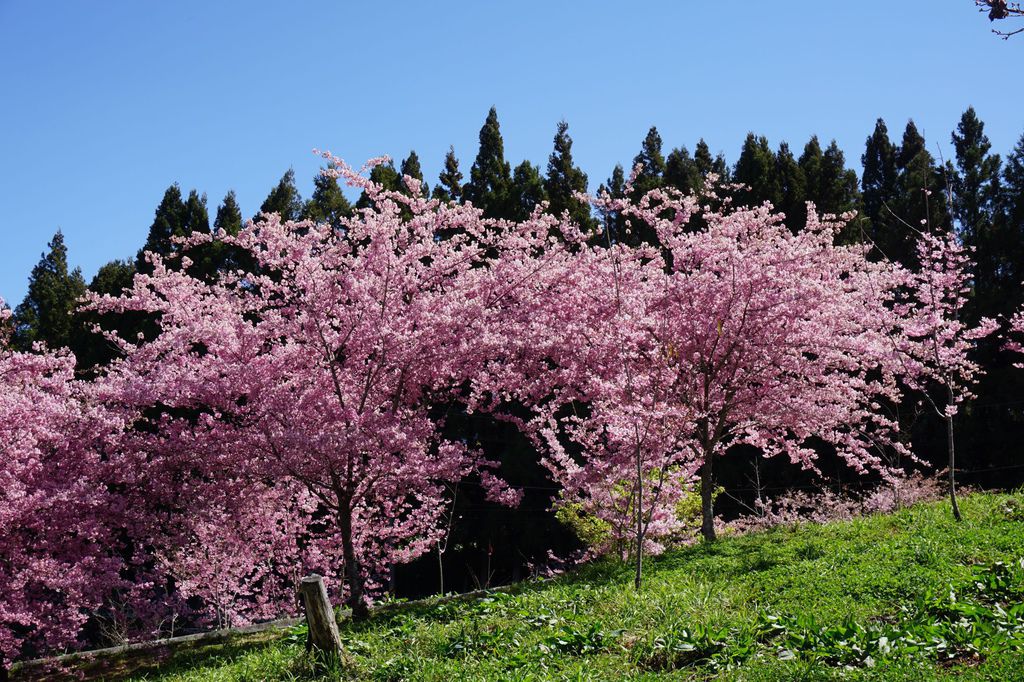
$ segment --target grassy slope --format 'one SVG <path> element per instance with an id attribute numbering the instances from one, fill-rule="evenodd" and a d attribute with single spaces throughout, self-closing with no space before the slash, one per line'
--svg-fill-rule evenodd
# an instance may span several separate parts
<path id="1" fill-rule="evenodd" d="M 694 667 L 662 673 L 637 666 L 634 653 L 653 638 L 698 623 L 741 627 L 752 622 L 758 610 L 789 614 L 811 613 L 822 622 L 838 622 L 849 616 L 862 620 L 895 615 L 925 590 L 970 580 L 972 563 L 1024 558 L 1024 522 L 1012 520 L 1002 511 L 1007 495 L 974 494 L 963 500 L 964 523 L 953 522 L 946 504 L 921 505 L 893 515 L 869 517 L 846 523 L 789 527 L 675 551 L 649 562 L 643 592 L 633 591 L 628 568 L 610 562 L 593 565 L 553 583 L 522 587 L 510 595 L 381 615 L 364 624 L 342 624 L 342 635 L 358 666 L 348 674 L 355 679 L 461 680 L 466 679 L 700 679 L 709 673 Z M 960 679 L 1024 680 L 1024 657 L 1019 653 L 1004 653 L 952 666 L 901 664 L 845 672 L 804 660 L 780 662 L 769 644 L 764 655 L 720 676 L 720 680 L 861 679 L 901 680 Z M 159 680 L 286 680 L 338 679 L 312 674 L 297 634 L 268 644 L 226 646 L 213 655 L 184 654 L 134 679 Z M 603 650 L 578 653 L 559 651 L 558 641 L 598 642 L 596 632 L 605 635 Z"/>

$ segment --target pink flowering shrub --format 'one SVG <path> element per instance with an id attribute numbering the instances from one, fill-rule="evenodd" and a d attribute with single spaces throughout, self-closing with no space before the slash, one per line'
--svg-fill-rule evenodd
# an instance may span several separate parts
<path id="1" fill-rule="evenodd" d="M 918 503 L 935 501 L 944 498 L 945 490 L 941 483 L 933 477 L 914 474 L 883 483 L 861 494 L 852 492 L 840 493 L 828 488 L 816 490 L 794 490 L 775 498 L 764 498 L 756 503 L 757 513 L 746 515 L 723 525 L 726 531 L 744 533 L 768 529 L 777 526 L 808 522 L 813 523 L 825 523 L 848 520 L 868 514 L 892 512 Z"/>
<path id="2" fill-rule="evenodd" d="M 0 664 L 23 653 L 70 646 L 76 642 L 82 627 L 111 590 L 121 585 L 114 530 L 124 509 L 103 483 L 106 458 L 114 454 L 111 447 L 120 424 L 94 400 L 86 386 L 74 378 L 74 358 L 65 352 L 20 353 L 7 348 L 7 339 L 0 338 L 0 541 Z M 11 314 L 0 305 L 0 324 Z"/>

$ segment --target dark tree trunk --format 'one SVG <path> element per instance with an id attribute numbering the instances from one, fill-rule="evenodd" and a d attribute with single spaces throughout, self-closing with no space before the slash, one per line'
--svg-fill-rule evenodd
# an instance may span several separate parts
<path id="1" fill-rule="evenodd" d="M 642 583 L 643 547 L 644 534 L 643 511 L 643 478 L 641 454 L 638 446 L 636 456 L 636 505 L 635 503 L 636 517 L 635 542 L 636 543 L 635 558 L 635 589 L 640 590 Z"/>
<path id="2" fill-rule="evenodd" d="M 339 529 L 341 533 L 346 582 L 349 588 L 346 603 L 351 610 L 353 620 L 359 621 L 367 619 L 369 615 L 369 610 L 364 597 L 364 581 L 359 563 L 355 553 L 353 541 L 351 507 L 347 500 L 342 500 L 338 515 Z"/>
<path id="3" fill-rule="evenodd" d="M 961 521 L 962 517 L 959 508 L 956 493 L 954 432 L 953 419 L 950 415 L 946 417 L 947 427 L 947 441 L 949 458 L 948 465 L 948 485 L 953 515 L 956 521 Z"/>
<path id="4" fill-rule="evenodd" d="M 701 532 L 705 541 L 714 541 L 716 537 L 714 525 L 713 497 L 714 485 L 712 465 L 713 459 L 712 449 L 705 446 L 704 455 L 704 461 L 701 468 L 701 497 L 702 521 Z"/>

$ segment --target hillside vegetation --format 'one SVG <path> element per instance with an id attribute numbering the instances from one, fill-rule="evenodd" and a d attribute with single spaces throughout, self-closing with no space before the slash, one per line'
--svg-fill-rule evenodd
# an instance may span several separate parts
<path id="1" fill-rule="evenodd" d="M 896 513 L 822 525 L 787 526 L 672 551 L 650 562 L 647 582 L 639 594 L 632 588 L 630 567 L 604 560 L 547 583 L 523 584 L 511 591 L 463 602 L 411 607 L 375 616 L 365 623 L 342 622 L 342 638 L 353 662 L 349 668 L 318 668 L 304 653 L 304 633 L 300 627 L 268 642 L 236 641 L 202 653 L 184 653 L 150 668 L 136 670 L 128 678 L 147 681 L 372 679 L 377 680 L 496 680 L 715 679 L 736 680 L 849 679 L 855 680 L 1024 679 L 1024 568 L 1024 507 L 1015 495 L 972 494 L 963 501 L 964 523 L 953 522 L 947 503 L 922 504 Z"/>

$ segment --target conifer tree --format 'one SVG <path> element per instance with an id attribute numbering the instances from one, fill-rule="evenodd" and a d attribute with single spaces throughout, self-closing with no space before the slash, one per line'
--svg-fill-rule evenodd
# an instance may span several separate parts
<path id="1" fill-rule="evenodd" d="M 525 160 L 515 168 L 510 191 L 507 217 L 514 220 L 521 221 L 528 219 L 536 207 L 547 198 L 544 184 L 539 167 Z"/>
<path id="2" fill-rule="evenodd" d="M 66 245 L 62 233 L 59 229 L 48 245 L 48 252 L 41 254 L 40 260 L 30 274 L 28 291 L 23 301 L 14 311 L 15 331 L 12 341 L 18 349 L 29 351 L 35 342 L 43 342 L 50 350 L 74 346 L 79 330 L 72 315 L 79 301 L 87 289 L 79 268 L 69 270 Z"/>
<path id="3" fill-rule="evenodd" d="M 694 153 L 694 161 L 698 171 L 702 178 L 708 174 L 714 171 L 714 159 L 705 140 L 701 138 L 696 145 Z"/>
<path id="4" fill-rule="evenodd" d="M 332 225 L 335 229 L 339 228 L 343 219 L 352 216 L 353 207 L 342 191 L 336 178 L 327 176 L 319 172 L 314 179 L 314 190 L 312 196 L 304 205 L 302 218 Z"/>
<path id="5" fill-rule="evenodd" d="M 662 150 L 662 139 L 656 127 L 652 126 L 643 140 L 640 152 L 634 157 L 631 170 L 635 174 L 632 193 L 629 198 L 635 201 L 650 191 L 665 186 L 665 177 L 666 163 Z M 619 237 L 620 241 L 633 245 L 644 243 L 655 245 L 659 243 L 653 226 L 639 220 L 633 220 L 631 226 L 623 225 Z"/>
<path id="6" fill-rule="evenodd" d="M 685 145 L 680 148 L 673 149 L 666 158 L 665 184 L 677 189 L 685 194 L 690 194 L 699 190 L 703 183 L 702 174 L 695 159 L 691 157 L 689 152 Z"/>
<path id="7" fill-rule="evenodd" d="M 1024 281 L 1024 134 L 1022 134 L 1012 151 L 1008 156 L 1003 170 L 1002 193 L 1001 203 L 1005 222 L 1004 232 L 1007 240 L 1007 248 L 1010 253 L 1010 266 L 1007 276 L 1016 282 Z M 1019 307 L 1021 295 L 1019 290 L 1013 298 Z"/>
<path id="8" fill-rule="evenodd" d="M 554 147 L 549 157 L 544 187 L 547 198 L 550 203 L 549 210 L 554 215 L 559 216 L 568 211 L 569 218 L 587 232 L 593 232 L 596 228 L 596 222 L 592 217 L 589 205 L 575 197 L 575 193 L 586 193 L 588 189 L 588 179 L 586 174 L 575 165 L 572 155 L 572 139 L 568 133 L 568 123 L 563 120 L 558 124 L 553 143 Z"/>
<path id="9" fill-rule="evenodd" d="M 906 254 L 905 247 L 900 247 L 901 235 L 906 229 L 890 212 L 896 204 L 898 196 L 898 183 L 896 159 L 897 150 L 889 138 L 887 127 L 883 119 L 878 118 L 874 130 L 865 142 L 865 150 L 861 158 L 863 168 L 862 185 L 862 193 L 865 217 L 869 225 L 868 235 L 877 248 L 877 256 L 896 259 Z"/>
<path id="10" fill-rule="evenodd" d="M 856 212 L 857 216 L 847 224 L 837 238 L 842 243 L 853 243 L 859 241 L 860 237 L 859 233 L 863 227 L 863 218 L 860 214 L 861 200 L 856 171 L 846 168 L 844 154 L 833 139 L 822 155 L 821 174 L 819 178 L 819 184 L 815 189 L 817 196 L 815 203 L 819 212 L 839 216 L 848 212 Z"/>
<path id="11" fill-rule="evenodd" d="M 378 184 L 385 189 L 391 191 L 398 191 L 402 188 L 401 178 L 392 161 L 374 166 L 370 172 L 369 179 L 373 182 Z M 372 201 L 365 191 L 360 196 L 356 203 L 356 209 L 362 209 L 372 206 Z"/>
<path id="12" fill-rule="evenodd" d="M 664 176 L 666 168 L 666 162 L 662 152 L 662 139 L 656 127 L 652 126 L 649 130 L 642 144 L 641 150 L 633 160 L 633 168 L 640 167 L 634 182 L 634 196 L 638 197 L 653 189 L 664 186 Z"/>
<path id="13" fill-rule="evenodd" d="M 512 182 L 510 164 L 505 161 L 503 143 L 497 116 L 496 109 L 492 106 L 479 134 L 479 151 L 470 172 L 470 182 L 464 186 L 464 199 L 483 211 L 485 217 L 494 218 L 509 217 L 509 195 Z"/>
<path id="14" fill-rule="evenodd" d="M 138 272 L 148 274 L 152 273 L 152 267 L 145 259 L 144 252 L 151 252 L 163 255 L 169 255 L 174 250 L 172 238 L 185 235 L 186 214 L 187 210 L 179 185 L 175 182 L 165 192 L 162 199 L 155 212 L 154 220 L 149 230 L 145 244 L 138 254 L 136 260 L 136 268 Z"/>
<path id="15" fill-rule="evenodd" d="M 214 231 L 218 233 L 222 231 L 228 235 L 235 236 L 240 232 L 243 223 L 241 210 L 238 204 L 234 190 L 229 190 L 222 201 L 217 210 L 214 223 Z"/>
<path id="16" fill-rule="evenodd" d="M 739 204 L 753 206 L 768 201 L 774 206 L 781 205 L 782 193 L 776 170 L 776 160 L 766 137 L 757 137 L 752 132 L 747 135 L 733 172 L 733 181 L 744 184 L 745 188 L 736 191 L 736 200 Z"/>
<path id="17" fill-rule="evenodd" d="M 450 150 L 446 153 L 443 169 L 439 176 L 439 183 L 434 187 L 433 198 L 450 202 L 461 203 L 463 197 L 462 174 L 459 168 L 459 163 L 454 151 L 454 147 L 450 146 Z"/>
<path id="18" fill-rule="evenodd" d="M 424 197 L 429 197 L 429 189 L 428 185 L 425 181 L 418 156 L 414 150 L 411 150 L 408 156 L 401 162 L 400 169 L 400 176 L 403 177 L 407 176 L 419 180 L 421 184 L 421 195 Z M 408 188 L 402 183 L 402 191 L 408 194 Z"/>
<path id="19" fill-rule="evenodd" d="M 605 209 L 601 209 L 602 232 L 600 236 L 595 237 L 602 246 L 620 242 L 624 236 L 625 221 L 619 212 Z M 625 198 L 625 189 L 626 181 L 624 169 L 620 164 L 616 164 L 609 179 L 598 187 L 598 197 L 606 193 L 613 199 L 620 199 Z"/>
<path id="20" fill-rule="evenodd" d="M 913 268 L 917 262 L 914 247 L 919 232 L 924 229 L 939 233 L 948 232 L 952 227 L 946 199 L 947 181 L 942 170 L 938 168 L 914 122 L 910 120 L 905 128 L 901 144 L 896 153 L 897 175 L 897 200 L 893 212 L 903 230 L 899 236 L 898 244 L 888 256 Z"/>
<path id="21" fill-rule="evenodd" d="M 1011 270 L 1008 235 L 1003 234 L 1006 222 L 1000 210 L 1001 185 L 1000 180 L 1001 160 L 998 155 L 990 154 L 991 144 L 984 131 L 984 126 L 972 106 L 964 112 L 952 137 L 956 159 L 956 171 L 952 180 L 952 196 L 953 210 L 959 232 L 965 244 L 975 248 L 976 271 L 975 294 L 972 313 L 977 317 L 1011 314 L 1016 308 L 1009 299 L 1020 283 L 1005 277 Z"/>
<path id="22" fill-rule="evenodd" d="M 280 215 L 282 221 L 300 220 L 303 209 L 303 202 L 295 182 L 295 174 L 293 169 L 289 168 L 281 178 L 279 182 L 271 191 L 260 207 L 260 213 L 276 213 Z"/>
<path id="23" fill-rule="evenodd" d="M 775 156 L 775 171 L 780 190 L 780 202 L 778 207 L 786 216 L 786 224 L 794 233 L 802 230 L 806 223 L 806 180 L 802 171 L 787 142 L 782 142 Z"/>

